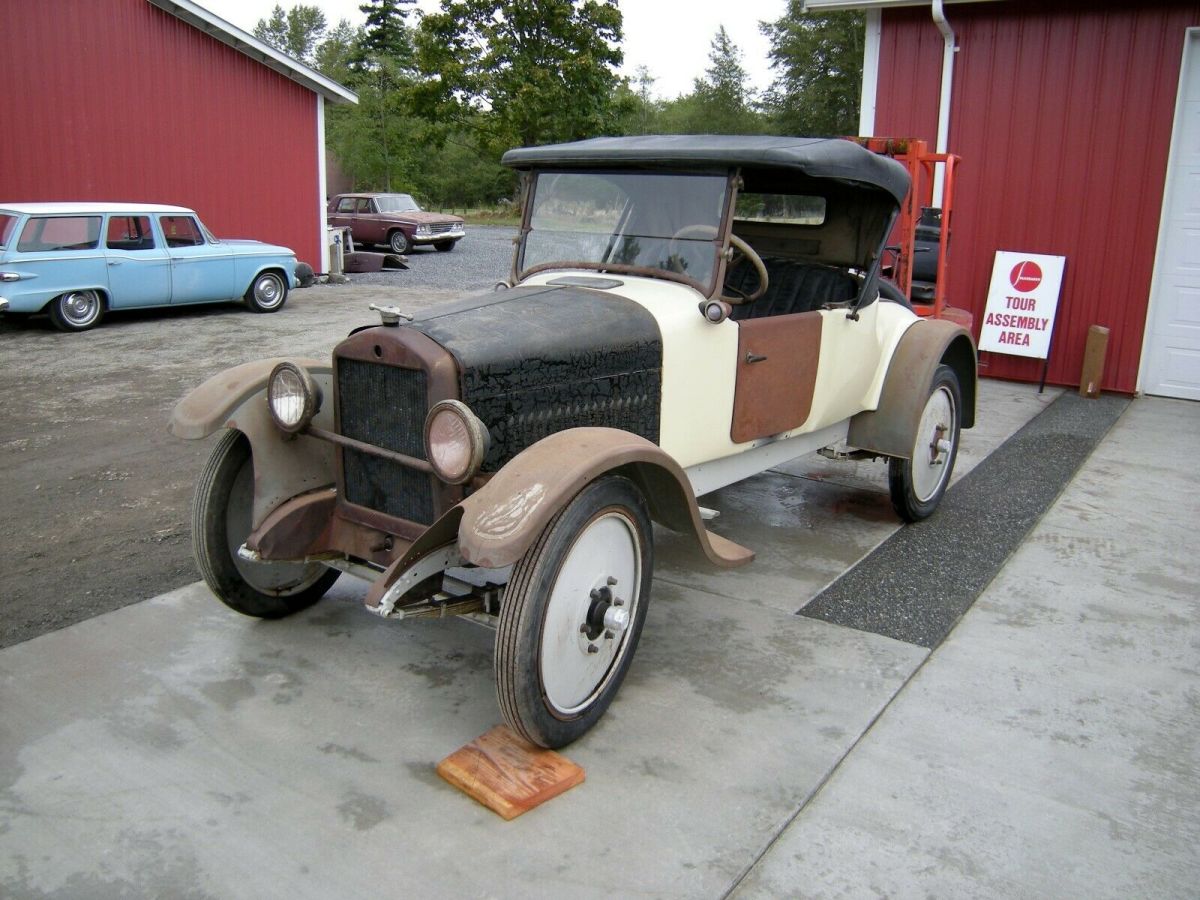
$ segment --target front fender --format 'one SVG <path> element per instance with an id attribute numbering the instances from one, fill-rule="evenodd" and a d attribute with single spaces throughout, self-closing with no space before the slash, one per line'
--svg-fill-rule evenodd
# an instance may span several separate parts
<path id="1" fill-rule="evenodd" d="M 620 474 L 633 480 L 646 496 L 653 520 L 673 529 L 692 534 L 709 560 L 720 567 L 733 567 L 752 561 L 754 553 L 704 529 L 696 500 L 682 467 L 657 445 L 637 435 L 611 428 L 588 427 L 564 430 L 543 439 L 518 454 L 482 487 L 461 503 L 462 517 L 458 527 L 458 546 L 465 560 L 482 567 L 498 568 L 515 563 L 531 547 L 539 534 L 585 485 L 604 474 Z"/>
<path id="2" fill-rule="evenodd" d="M 904 333 L 890 361 L 877 409 L 856 414 L 850 421 L 846 442 L 851 446 L 892 457 L 907 458 L 911 456 L 915 436 L 935 370 L 943 363 L 952 366 L 958 377 L 962 395 L 962 427 L 969 428 L 974 425 L 977 371 L 975 348 L 968 332 L 960 326 L 945 320 L 922 319 Z"/>
<path id="3" fill-rule="evenodd" d="M 273 509 L 288 498 L 335 483 L 334 448 L 331 443 L 303 436 L 287 437 L 272 423 L 266 402 L 266 383 L 271 371 L 284 358 L 271 358 L 243 364 L 219 373 L 189 392 L 176 406 L 168 427 L 175 436 L 190 440 L 201 439 L 225 427 L 237 429 L 246 435 L 250 442 L 254 466 L 255 487 L 251 528 L 258 528 Z M 306 368 L 320 387 L 325 400 L 314 419 L 315 426 L 332 430 L 332 368 L 329 363 L 310 359 L 290 359 Z"/>

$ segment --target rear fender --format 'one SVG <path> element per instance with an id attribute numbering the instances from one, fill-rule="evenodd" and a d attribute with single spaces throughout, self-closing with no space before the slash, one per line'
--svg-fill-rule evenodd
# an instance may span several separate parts
<path id="1" fill-rule="evenodd" d="M 332 485 L 335 480 L 334 447 L 331 443 L 303 436 L 285 436 L 271 420 L 266 401 L 266 383 L 271 371 L 284 358 L 271 358 L 243 364 L 217 374 L 194 389 L 177 404 L 170 419 L 169 428 L 175 436 L 189 440 L 202 439 L 225 427 L 237 429 L 246 435 L 250 442 L 254 466 L 255 488 L 251 528 L 258 528 L 270 512 L 282 502 L 302 493 Z M 324 401 L 314 420 L 316 426 L 329 430 L 333 429 L 332 370 L 330 363 L 309 359 L 290 359 L 308 370 L 321 389 Z"/>
<path id="2" fill-rule="evenodd" d="M 937 366 L 944 364 L 951 366 L 957 375 L 962 395 L 962 428 L 974 426 L 976 398 L 977 368 L 975 347 L 968 331 L 950 321 L 926 319 L 916 323 L 904 333 L 890 361 L 877 409 L 856 414 L 850 421 L 847 442 L 850 446 L 892 457 L 911 458 L 914 437 Z"/>
<path id="3" fill-rule="evenodd" d="M 520 559 L 548 524 L 588 483 L 605 474 L 618 474 L 629 478 L 641 489 L 648 502 L 652 518 L 664 526 L 692 535 L 712 564 L 728 568 L 751 562 L 754 553 L 704 529 L 696 500 L 683 469 L 657 445 L 637 435 L 611 428 L 574 428 L 553 434 L 522 451 L 478 490 L 460 504 L 463 512 L 458 529 L 459 550 L 466 561 L 482 567 L 499 569 Z"/>

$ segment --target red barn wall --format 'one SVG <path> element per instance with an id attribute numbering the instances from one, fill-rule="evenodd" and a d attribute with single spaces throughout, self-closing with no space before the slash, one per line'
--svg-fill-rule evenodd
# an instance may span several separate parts
<path id="1" fill-rule="evenodd" d="M 252 238 L 288 246 L 315 268 L 320 261 L 316 94 L 143 0 L 38 0 L 34 2 L 0 2 L 0 33 L 6 36 L 0 62 L 0 122 L 4 122 L 5 144 L 0 154 L 0 202 L 93 200 L 168 203 L 194 208 L 216 236 Z"/>
<path id="2" fill-rule="evenodd" d="M 978 327 L 982 319 L 994 253 L 998 249 L 1065 255 L 1067 264 L 1050 359 L 1049 382 L 1078 385 L 1088 327 L 1094 323 L 1111 328 L 1104 388 L 1128 393 L 1136 388 L 1186 27 L 1200 24 L 1200 3 L 1175 3 L 1044 0 L 948 6 L 945 13 L 958 38 L 950 119 L 949 150 L 963 157 L 956 177 L 948 297 L 950 304 L 972 310 Z M 875 134 L 935 140 L 943 42 L 926 7 L 883 11 Z M 981 372 L 996 377 L 1039 380 L 1043 362 L 989 353 L 981 356 Z"/>

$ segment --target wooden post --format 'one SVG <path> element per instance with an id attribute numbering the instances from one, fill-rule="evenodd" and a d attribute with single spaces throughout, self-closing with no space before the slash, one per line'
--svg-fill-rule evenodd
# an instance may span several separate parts
<path id="1" fill-rule="evenodd" d="M 1089 329 L 1086 345 L 1079 389 L 1079 395 L 1092 399 L 1098 398 L 1101 393 L 1101 386 L 1109 337 L 1109 328 L 1093 324 Z"/>

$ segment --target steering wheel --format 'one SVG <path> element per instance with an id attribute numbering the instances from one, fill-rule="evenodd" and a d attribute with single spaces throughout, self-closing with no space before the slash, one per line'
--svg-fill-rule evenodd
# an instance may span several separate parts
<path id="1" fill-rule="evenodd" d="M 729 239 L 731 246 L 736 252 L 726 267 L 726 274 L 744 261 L 748 261 L 754 269 L 758 277 L 758 284 L 755 290 L 748 294 L 741 290 L 727 285 L 722 286 L 723 291 L 731 291 L 730 295 L 722 292 L 717 299 L 736 305 L 749 303 L 761 297 L 766 291 L 769 283 L 767 270 L 760 256 L 740 237 L 730 234 Z M 668 249 L 670 256 L 676 257 L 678 249 L 675 243 L 684 239 L 712 239 L 717 235 L 717 229 L 711 225 L 696 224 L 683 227 L 672 235 Z"/>

